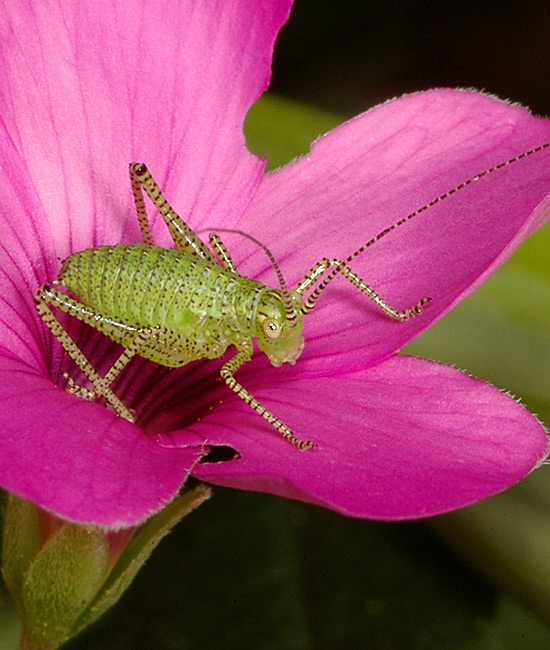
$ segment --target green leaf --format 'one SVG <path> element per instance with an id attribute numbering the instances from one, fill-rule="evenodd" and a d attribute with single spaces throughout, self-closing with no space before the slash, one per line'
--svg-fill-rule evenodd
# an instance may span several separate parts
<path id="1" fill-rule="evenodd" d="M 548 263 L 548 252 L 550 249 L 550 228 L 547 226 L 538 231 L 535 235 L 530 238 L 527 243 L 522 245 L 514 255 L 512 265 L 517 268 L 526 271 L 542 280 L 550 281 L 550 266 Z M 544 302 L 548 305 L 548 300 Z"/>
<path id="2" fill-rule="evenodd" d="M 479 503 L 472 507 L 434 519 L 432 525 L 447 542 L 483 573 L 509 592 L 548 622 L 550 622 L 550 477 L 549 467 L 536 472 L 515 488 L 495 497 Z"/>

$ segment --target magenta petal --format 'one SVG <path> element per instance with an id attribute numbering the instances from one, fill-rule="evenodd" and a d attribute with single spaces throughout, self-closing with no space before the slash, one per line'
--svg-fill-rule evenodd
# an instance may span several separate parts
<path id="1" fill-rule="evenodd" d="M 13 492 L 73 521 L 117 528 L 139 523 L 170 501 L 202 452 L 199 446 L 174 453 L 159 447 L 154 437 L 145 436 L 140 429 L 96 405 L 75 399 L 25 365 L 0 356 L 0 372 L 5 379 L 0 390 L 0 429 L 1 433 L 0 473 L 3 488 Z"/>
<path id="2" fill-rule="evenodd" d="M 205 481 L 235 488 L 268 492 L 325 506 L 348 515 L 381 519 L 403 519 L 432 515 L 466 505 L 505 489 L 523 477 L 545 457 L 549 445 L 541 424 L 517 402 L 493 387 L 446 366 L 412 357 L 396 356 L 363 372 L 314 380 L 301 379 L 280 383 L 266 372 L 257 371 L 247 377 L 247 385 L 266 406 L 271 407 L 300 437 L 317 442 L 314 449 L 301 453 L 279 438 L 272 428 L 237 399 L 229 400 L 190 429 L 197 435 L 204 435 L 212 445 L 229 445 L 239 452 L 241 458 L 229 462 L 197 464 L 194 475 Z M 187 434 L 173 434 L 164 444 L 184 444 L 187 436 L 191 444 L 196 438 Z"/>
<path id="3" fill-rule="evenodd" d="M 328 133 L 313 144 L 311 153 L 285 168 L 265 176 L 240 225 L 271 247 L 290 285 L 295 285 L 315 263 L 325 256 L 343 259 L 371 237 L 477 174 L 550 140 L 550 121 L 533 117 L 527 110 L 476 92 L 443 89 L 413 94 L 382 104 Z M 357 369 L 394 353 L 480 285 L 534 229 L 550 218 L 550 205 L 541 202 L 550 192 L 550 149 L 546 149 L 480 179 L 455 193 L 382 239 L 351 263 L 354 270 L 398 310 L 414 306 L 423 297 L 433 298 L 422 316 L 405 324 L 391 322 L 378 308 L 364 298 L 343 279 L 338 277 L 320 298 L 314 312 L 305 319 L 306 348 L 303 357 L 311 356 L 323 361 L 331 355 L 331 363 L 345 369 Z M 262 280 L 273 283 L 273 272 L 266 263 L 244 264 L 245 274 L 257 274 Z"/>
<path id="4" fill-rule="evenodd" d="M 145 0 L 61 2 L 38 3 L 23 0 L 0 12 L 0 114 L 24 161 L 51 223 L 59 256 L 95 244 L 116 242 L 138 234 L 128 181 L 128 164 L 133 160 L 146 162 L 184 219 L 191 217 L 194 228 L 205 222 L 230 223 L 238 217 L 250 199 L 265 165 L 246 149 L 242 127 L 247 110 L 268 84 L 274 38 L 289 14 L 290 0 L 257 3 L 246 0 L 213 0 L 209 2 L 149 2 Z M 168 241 L 164 226 L 157 216 L 159 236 Z"/>
<path id="5" fill-rule="evenodd" d="M 202 453 L 200 446 L 175 455 L 160 449 L 152 438 L 99 405 L 84 402 L 55 387 L 49 375 L 59 378 L 63 361 L 62 351 L 38 318 L 33 297 L 41 277 L 49 272 L 53 274 L 58 261 L 46 253 L 49 234 L 43 212 L 19 158 L 0 125 L 0 149 L 7 154 L 0 157 L 0 224 L 2 232 L 2 245 L 0 249 L 0 330 L 0 474 L 2 487 L 74 521 L 117 527 L 137 524 L 170 501 Z M 13 217 L 14 212 L 25 216 L 16 222 Z"/>

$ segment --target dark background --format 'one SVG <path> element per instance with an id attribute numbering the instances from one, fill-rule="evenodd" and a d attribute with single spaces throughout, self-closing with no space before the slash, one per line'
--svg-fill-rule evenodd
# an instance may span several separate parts
<path id="1" fill-rule="evenodd" d="M 271 497 L 216 489 L 214 499 L 184 521 L 160 546 L 120 603 L 92 630 L 68 646 L 74 650 L 86 648 L 146 649 L 303 650 L 366 650 L 439 650 L 464 648 L 514 650 L 547 647 L 548 636 L 538 645 L 521 632 L 513 636 L 514 616 L 530 621 L 529 614 L 508 604 L 513 613 L 491 630 L 503 607 L 498 593 L 453 554 L 422 524 L 384 524 L 347 519 L 328 511 Z M 440 86 L 475 87 L 529 106 L 538 114 L 550 114 L 550 2 L 521 1 L 319 0 L 297 0 L 290 22 L 284 28 L 276 48 L 272 91 L 349 116 L 400 93 Z M 501 630 L 509 619 L 509 636 Z"/>
<path id="2" fill-rule="evenodd" d="M 298 0 L 277 44 L 271 89 L 275 92 L 347 114 L 354 114 L 401 93 L 441 86 L 455 86 L 483 90 L 528 106 L 536 113 L 547 115 L 550 111 L 550 3 L 545 0 L 477 0 Z"/>

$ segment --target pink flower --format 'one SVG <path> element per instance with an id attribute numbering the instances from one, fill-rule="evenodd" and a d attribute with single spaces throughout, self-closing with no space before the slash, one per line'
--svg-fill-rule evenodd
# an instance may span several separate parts
<path id="1" fill-rule="evenodd" d="M 550 140 L 550 122 L 532 117 L 526 110 L 471 91 L 439 90 L 415 94 L 376 107 L 318 140 L 308 156 L 277 172 L 265 175 L 263 162 L 247 151 L 241 127 L 247 110 L 267 86 L 274 38 L 289 13 L 290 0 L 183 0 L 161 4 L 138 0 L 78 2 L 22 0 L 5 6 L 0 19 L 2 29 L 0 74 L 1 212 L 0 485 L 68 519 L 113 527 L 135 525 L 166 504 L 190 474 L 215 484 L 270 492 L 323 505 L 354 516 L 394 519 L 423 516 L 456 508 L 504 489 L 539 464 L 547 451 L 546 435 L 537 420 L 507 395 L 454 369 L 395 353 L 480 285 L 549 214 L 550 152 L 546 149 L 480 179 L 391 233 L 352 263 L 355 271 L 400 310 L 429 295 L 432 301 L 421 316 L 406 323 L 394 323 L 340 277 L 333 281 L 304 323 L 306 347 L 297 365 L 274 369 L 260 352 L 238 374 L 239 380 L 301 438 L 314 440 L 316 447 L 302 454 L 281 438 L 274 429 L 217 380 L 220 362 L 205 360 L 172 371 L 135 358 L 114 390 L 137 413 L 135 426 L 101 406 L 65 393 L 61 373 L 75 369 L 35 312 L 33 293 L 57 276 L 61 258 L 90 246 L 140 241 L 127 172 L 129 161 L 145 161 L 175 209 L 197 230 L 211 226 L 242 229 L 271 247 L 291 287 L 323 256 L 345 257 L 381 230 L 481 171 Z M 242 274 L 274 284 L 274 273 L 265 256 L 245 239 L 224 235 Z M 103 372 L 117 349 L 108 340 L 74 320 L 69 331 Z M 237 451 L 239 457 L 219 463 L 205 453 L 219 445 Z M 153 235 L 158 244 L 171 246 L 164 222 L 154 214 Z"/>

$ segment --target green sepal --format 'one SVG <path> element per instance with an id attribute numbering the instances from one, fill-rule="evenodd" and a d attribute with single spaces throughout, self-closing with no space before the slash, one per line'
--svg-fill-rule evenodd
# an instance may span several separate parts
<path id="1" fill-rule="evenodd" d="M 11 494 L 7 494 L 5 501 L 2 543 L 2 572 L 4 581 L 14 601 L 21 607 L 23 600 L 23 583 L 25 574 L 40 548 L 40 532 L 37 507 L 32 503 L 21 499 Z"/>
<path id="2" fill-rule="evenodd" d="M 49 538 L 36 555 L 24 577 L 22 596 L 23 620 L 26 637 L 33 640 L 32 648 L 54 648 L 73 636 L 73 632 L 76 622 L 84 609 L 88 606 L 105 580 L 109 570 L 110 560 L 110 548 L 103 534 L 96 529 L 83 527 L 70 524 L 65 524 Z"/>
<path id="3" fill-rule="evenodd" d="M 211 489 L 204 485 L 200 485 L 178 497 L 156 515 L 145 522 L 136 532 L 117 561 L 110 574 L 93 601 L 86 609 L 79 619 L 73 633 L 76 634 L 99 618 L 102 614 L 115 604 L 129 586 L 139 570 L 152 553 L 163 537 L 167 535 L 177 523 L 211 496 Z"/>

